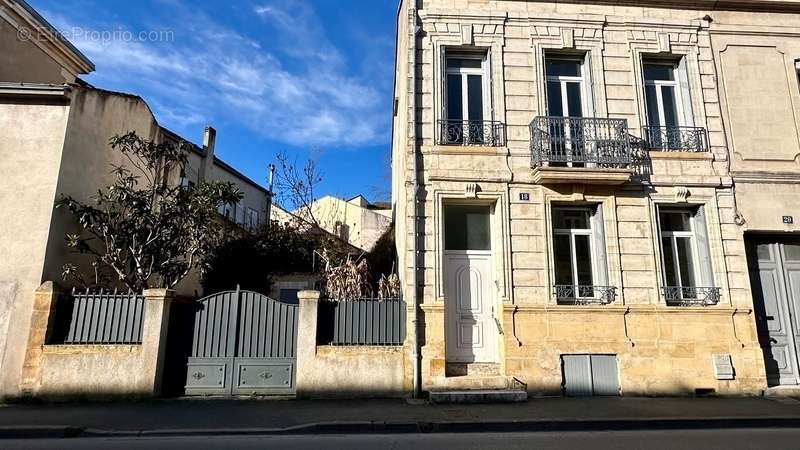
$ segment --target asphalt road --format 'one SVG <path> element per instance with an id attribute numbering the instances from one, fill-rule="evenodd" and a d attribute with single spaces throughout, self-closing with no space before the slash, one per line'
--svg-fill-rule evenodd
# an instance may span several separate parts
<path id="1" fill-rule="evenodd" d="M 716 430 L 622 431 L 618 432 L 516 433 L 398 434 L 263 436 L 227 436 L 223 437 L 199 436 L 136 438 L 91 438 L 4 440 L 0 441 L 0 447 L 6 450 L 21 449 L 154 449 L 297 449 L 330 450 L 349 449 L 358 450 L 395 449 L 399 450 L 454 449 L 462 450 L 479 449 L 585 449 L 590 450 L 613 449 L 715 449 L 727 450 L 742 449 L 767 449 L 771 450 L 800 448 L 800 429 L 728 429 Z"/>

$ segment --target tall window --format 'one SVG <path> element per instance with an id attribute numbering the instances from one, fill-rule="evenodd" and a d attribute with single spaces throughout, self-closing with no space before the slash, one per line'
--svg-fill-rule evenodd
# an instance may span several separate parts
<path id="1" fill-rule="evenodd" d="M 258 211 L 252 208 L 247 208 L 248 214 L 248 224 L 251 229 L 257 229 L 259 225 L 259 216 Z"/>
<path id="2" fill-rule="evenodd" d="M 602 214 L 599 206 L 585 207 L 554 206 L 552 211 L 555 276 L 555 292 L 558 301 L 564 303 L 580 303 L 596 301 L 605 302 L 613 300 L 613 290 L 607 289 L 607 271 L 605 259 L 605 245 L 602 226 Z"/>
<path id="3" fill-rule="evenodd" d="M 644 72 L 645 92 L 648 124 L 653 127 L 677 127 L 683 124 L 683 111 L 680 98 L 680 89 L 677 74 L 677 63 L 667 62 L 645 61 L 643 66 Z"/>
<path id="4" fill-rule="evenodd" d="M 484 143 L 487 132 L 484 127 L 484 122 L 489 115 L 487 111 L 488 102 L 487 95 L 486 54 L 472 53 L 449 52 L 446 56 L 445 107 L 446 115 L 442 130 L 444 143 L 453 144 Z"/>
<path id="5" fill-rule="evenodd" d="M 551 165 L 563 165 L 575 167 L 581 167 L 585 165 L 587 153 L 592 149 L 587 147 L 586 137 L 591 138 L 595 133 L 590 132 L 587 137 L 585 124 L 581 119 L 590 102 L 587 101 L 586 76 L 583 58 L 560 56 L 545 56 L 546 89 L 547 99 L 547 114 L 552 117 L 548 121 Z"/>
<path id="6" fill-rule="evenodd" d="M 584 87 L 583 64 L 582 59 L 557 57 L 545 57 L 545 63 L 548 115 L 562 117 L 584 117 Z"/>
<path id="7" fill-rule="evenodd" d="M 704 290 L 710 288 L 713 284 L 708 247 L 708 243 L 703 208 L 689 209 L 683 209 L 664 207 L 659 207 L 659 221 L 661 252 L 663 271 L 664 294 L 668 303 L 689 301 L 700 297 L 706 294 Z"/>
<path id="8" fill-rule="evenodd" d="M 643 136 L 652 148 L 663 150 L 702 151 L 707 150 L 707 141 L 705 131 L 701 128 L 693 127 L 692 109 L 685 62 L 685 57 L 679 60 L 649 59 L 643 60 L 643 67 L 647 125 Z"/>

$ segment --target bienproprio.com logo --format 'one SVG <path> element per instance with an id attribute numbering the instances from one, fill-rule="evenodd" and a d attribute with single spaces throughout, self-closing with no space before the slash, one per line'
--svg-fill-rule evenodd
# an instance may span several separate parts
<path id="1" fill-rule="evenodd" d="M 54 38 L 61 38 L 70 41 L 87 41 L 104 43 L 117 42 L 174 42 L 175 38 L 173 30 L 152 30 L 132 31 L 123 29 L 105 30 L 88 29 L 81 27 L 74 27 L 68 28 L 62 31 L 58 31 L 39 29 L 32 29 L 25 27 L 20 27 L 17 32 L 17 36 L 19 40 L 24 42 L 33 41 L 48 41 Z"/>

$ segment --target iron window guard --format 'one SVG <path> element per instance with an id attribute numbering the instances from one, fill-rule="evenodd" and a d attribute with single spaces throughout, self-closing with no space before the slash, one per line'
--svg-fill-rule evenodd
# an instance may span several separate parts
<path id="1" fill-rule="evenodd" d="M 701 127 L 674 127 L 644 126 L 642 129 L 642 135 L 650 150 L 680 152 L 709 152 L 708 138 L 706 129 Z"/>
<path id="2" fill-rule="evenodd" d="M 633 156 L 626 119 L 539 116 L 535 118 L 529 126 L 531 136 L 530 147 L 533 167 L 540 167 L 550 165 L 555 166 L 625 168 L 632 164 Z"/>
<path id="3" fill-rule="evenodd" d="M 554 285 L 556 299 L 559 304 L 578 305 L 599 304 L 603 305 L 613 303 L 616 298 L 616 287 L 612 286 L 577 285 Z"/>
<path id="4" fill-rule="evenodd" d="M 710 306 L 718 304 L 721 298 L 720 288 L 716 287 L 693 287 L 667 286 L 662 288 L 662 293 L 668 306 Z"/>
<path id="5" fill-rule="evenodd" d="M 492 146 L 496 147 L 505 145 L 505 124 L 501 122 L 497 121 L 457 120 L 438 120 L 438 129 L 437 144 L 442 145 L 485 146 Z"/>

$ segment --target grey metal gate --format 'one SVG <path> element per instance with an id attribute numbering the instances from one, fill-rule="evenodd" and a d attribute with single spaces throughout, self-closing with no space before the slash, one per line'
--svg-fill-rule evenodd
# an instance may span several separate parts
<path id="1" fill-rule="evenodd" d="M 751 280 L 759 339 L 764 355 L 768 380 L 771 385 L 800 385 L 800 371 L 798 365 L 798 346 L 800 346 L 800 272 L 800 244 L 786 242 L 776 239 L 765 239 L 750 243 L 748 251 Z"/>
<path id="2" fill-rule="evenodd" d="M 254 292 L 237 290 L 218 293 L 199 300 L 195 318 L 192 352 L 189 358 L 185 391 L 187 395 L 280 395 L 293 394 L 295 390 L 296 360 L 296 343 L 298 316 L 297 305 L 287 304 Z"/>

